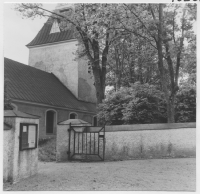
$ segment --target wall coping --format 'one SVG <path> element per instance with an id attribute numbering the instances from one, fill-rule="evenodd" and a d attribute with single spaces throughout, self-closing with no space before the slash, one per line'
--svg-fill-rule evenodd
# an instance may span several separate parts
<path id="1" fill-rule="evenodd" d="M 128 131 L 134 131 L 151 130 L 168 130 L 172 129 L 189 128 L 196 128 L 196 123 L 165 123 L 163 124 L 143 124 L 125 125 L 115 125 L 105 126 L 105 132 L 111 132 Z"/>

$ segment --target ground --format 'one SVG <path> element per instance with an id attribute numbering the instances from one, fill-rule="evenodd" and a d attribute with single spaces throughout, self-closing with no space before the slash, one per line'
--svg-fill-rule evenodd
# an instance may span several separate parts
<path id="1" fill-rule="evenodd" d="M 107 162 L 92 162 L 88 163 L 84 162 L 68 162 L 64 163 L 48 162 L 50 163 L 40 162 L 39 165 L 38 174 L 12 185 L 6 184 L 4 186 L 4 190 L 23 191 L 21 190 L 32 191 L 40 191 L 44 190 L 48 191 L 63 190 L 129 190 L 136 191 L 141 190 L 150 191 L 154 190 L 167 191 L 195 191 L 196 185 L 196 158 L 179 158 L 177 159 L 160 159 L 138 160 L 119 161 Z"/>

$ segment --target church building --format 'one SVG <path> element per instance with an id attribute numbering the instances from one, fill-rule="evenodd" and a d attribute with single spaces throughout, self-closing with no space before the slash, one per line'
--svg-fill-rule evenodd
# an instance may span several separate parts
<path id="1" fill-rule="evenodd" d="M 28 65 L 25 65 L 7 58 L 4 59 L 4 77 L 7 82 L 7 94 L 9 98 L 11 98 L 13 107 L 17 110 L 34 115 L 40 116 L 40 132 L 39 137 L 42 138 L 50 137 L 56 134 L 58 123 L 64 120 L 77 118 L 88 122 L 93 125 L 97 125 L 96 112 L 96 95 L 93 76 L 88 66 L 88 61 L 85 59 L 79 59 L 76 54 L 77 49 L 79 49 L 77 40 L 74 35 L 74 30 L 70 27 L 66 30 L 60 29 L 58 24 L 59 20 L 55 19 L 49 18 L 33 40 L 26 45 L 29 49 L 29 60 Z M 73 14 L 73 5 L 67 5 L 57 5 L 55 12 L 65 12 L 70 15 Z"/>

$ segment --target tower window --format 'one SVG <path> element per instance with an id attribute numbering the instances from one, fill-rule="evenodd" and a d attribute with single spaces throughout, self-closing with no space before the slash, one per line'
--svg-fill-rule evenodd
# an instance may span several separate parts
<path id="1" fill-rule="evenodd" d="M 60 13 L 69 11 L 69 9 L 62 9 L 64 10 L 60 10 Z"/>
<path id="2" fill-rule="evenodd" d="M 66 15 L 66 16 L 70 16 L 72 13 L 72 9 L 68 8 L 69 9 L 64 9 L 60 10 L 60 13 Z"/>

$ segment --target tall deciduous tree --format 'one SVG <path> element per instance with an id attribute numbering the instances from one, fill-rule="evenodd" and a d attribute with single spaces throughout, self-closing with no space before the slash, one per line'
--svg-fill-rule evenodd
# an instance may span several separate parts
<path id="1" fill-rule="evenodd" d="M 129 33 L 124 35 L 113 44 L 110 49 L 108 62 L 108 66 L 107 83 L 114 86 L 117 91 L 121 87 L 130 87 L 134 83 L 139 81 L 141 83 L 146 83 L 155 84 L 157 81 L 157 75 L 156 60 L 157 62 L 156 50 L 149 45 L 145 40 L 140 39 L 134 35 Z"/>
<path id="2" fill-rule="evenodd" d="M 23 17 L 33 18 L 37 16 L 45 16 L 54 18 L 59 20 L 60 27 L 64 30 L 70 26 L 71 24 L 71 28 L 74 28 L 76 32 L 76 36 L 82 49 L 78 52 L 80 57 L 86 56 L 90 63 L 93 72 L 95 84 L 96 91 L 97 103 L 101 103 L 104 98 L 105 88 L 107 61 L 110 45 L 112 44 L 113 40 L 117 38 L 116 34 L 113 33 L 115 25 L 115 15 L 118 5 L 116 4 L 75 4 L 74 14 L 70 17 L 64 13 L 52 12 L 42 8 L 42 4 L 31 4 L 33 3 L 24 4 L 26 3 L 16 4 L 16 10 L 22 13 Z"/>
<path id="3" fill-rule="evenodd" d="M 182 63 L 184 47 L 185 40 L 190 41 L 191 37 L 194 36 L 192 27 L 192 23 L 195 19 L 194 9 L 196 10 L 195 6 L 193 7 L 189 6 L 186 4 L 183 5 L 179 4 L 142 4 L 138 5 L 130 4 L 124 4 L 124 9 L 127 16 L 130 20 L 129 21 L 123 18 L 121 19 L 121 23 L 124 29 L 145 40 L 148 41 L 151 46 L 157 49 L 158 63 L 158 67 L 160 76 L 160 80 L 167 104 L 167 108 L 168 122 L 175 122 L 174 117 L 175 113 L 174 106 L 175 96 L 178 90 L 178 84 L 180 68 L 183 63 Z"/>

